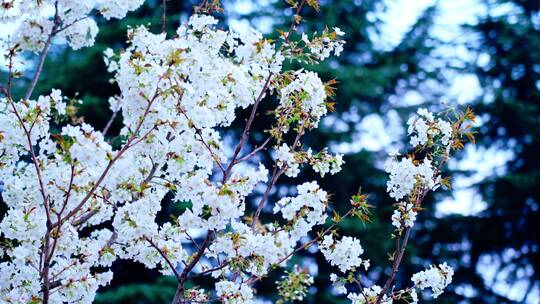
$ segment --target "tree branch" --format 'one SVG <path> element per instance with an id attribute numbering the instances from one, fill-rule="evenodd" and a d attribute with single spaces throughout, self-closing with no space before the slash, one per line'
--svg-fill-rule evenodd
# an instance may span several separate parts
<path id="1" fill-rule="evenodd" d="M 58 5 L 58 1 L 55 1 L 55 8 L 54 23 L 51 31 L 40 54 L 40 55 L 37 67 L 30 84 L 24 96 L 24 99 L 27 100 L 31 97 L 43 68 L 44 62 L 49 50 L 52 43 L 52 39 L 53 39 L 60 23 Z"/>
<path id="2" fill-rule="evenodd" d="M 181 278 L 175 267 L 170 260 L 166 255 L 150 238 L 146 237 L 145 236 L 145 240 L 154 248 L 158 251 L 158 252 L 163 258 L 167 263 L 173 272 L 178 281 L 182 280 L 181 279 Z"/>
<path id="3" fill-rule="evenodd" d="M 162 0 L 162 27 L 161 31 L 162 33 L 166 33 L 166 24 L 167 10 L 167 6 L 166 1 L 168 0 Z"/>
<path id="4" fill-rule="evenodd" d="M 179 284 L 178 284 L 174 299 L 173 298 L 172 304 L 178 304 L 182 303 L 183 298 L 185 289 L 184 285 L 187 279 L 189 273 L 196 265 L 202 257 L 205 251 L 210 244 L 212 237 L 213 232 L 208 229 L 207 235 L 202 246 L 197 252 L 189 264 L 185 267 L 180 276 Z"/>

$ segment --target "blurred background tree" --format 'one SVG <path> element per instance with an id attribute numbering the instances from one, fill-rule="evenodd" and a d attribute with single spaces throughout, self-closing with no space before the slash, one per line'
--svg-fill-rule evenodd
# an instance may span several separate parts
<path id="1" fill-rule="evenodd" d="M 386 174 L 381 170 L 387 151 L 397 147 L 405 150 L 402 126 L 408 115 L 419 106 L 406 101 L 405 95 L 412 90 L 421 94 L 426 106 L 438 109 L 446 107 L 439 102 L 452 80 L 448 72 L 472 74 L 479 80 L 481 94 L 469 102 L 479 115 L 478 142 L 472 153 L 485 150 L 506 151 L 513 156 L 497 173 L 474 179 L 475 170 L 455 170 L 447 173 L 467 178 L 469 188 L 476 190 L 486 207 L 480 212 L 440 216 L 436 202 L 452 196 L 449 191 L 426 200 L 426 211 L 420 216 L 398 280 L 399 284 L 408 285 L 411 274 L 426 266 L 429 261 L 436 263 L 448 260 L 457 271 L 451 289 L 433 303 L 539 303 L 538 243 L 540 146 L 540 3 L 536 0 L 484 1 L 479 4 L 488 10 L 475 24 L 463 28 L 467 38 L 461 47 L 476 55 L 475 60 L 462 59 L 459 66 L 438 56 L 437 49 L 441 47 L 459 47 L 441 40 L 432 30 L 441 12 L 437 5 L 427 7 L 397 44 L 381 47 L 384 37 L 382 17 L 390 0 L 321 0 L 319 13 L 307 8 L 303 12 L 305 21 L 299 32 L 321 31 L 325 25 L 339 27 L 347 33 L 345 50 L 339 58 L 329 60 L 317 67 L 305 66 L 318 71 L 324 80 L 337 79 L 336 111 L 321 122 L 321 127 L 306 137 L 306 144 L 317 151 L 327 146 L 346 154 L 344 170 L 339 174 L 322 179 L 310 170 L 305 170 L 299 178 L 303 180 L 320 179 L 321 186 L 332 194 L 333 209 L 344 212 L 350 197 L 361 185 L 363 193 L 370 193 L 369 202 L 376 207 L 372 223 L 360 224 L 360 220 L 346 221 L 341 225 L 346 233 L 360 238 L 374 269 L 364 280 L 381 283 L 388 268 L 386 253 L 391 251 L 394 242 L 386 241 L 391 232 L 390 219 L 393 201 L 386 195 Z M 77 113 L 99 130 L 104 127 L 112 114 L 108 108 L 107 98 L 119 93 L 103 63 L 102 52 L 108 47 L 118 50 L 125 46 L 125 34 L 128 26 L 148 25 L 157 33 L 161 28 L 161 1 L 150 0 L 139 10 L 120 21 L 106 22 L 100 19 L 100 31 L 95 46 L 75 52 L 61 47 L 54 48 L 46 64 L 37 93 L 47 92 L 52 88 L 60 88 L 66 95 L 84 100 Z M 133 262 L 116 262 L 113 267 L 115 277 L 112 284 L 100 293 L 96 303 L 168 303 L 174 294 L 176 283 Z M 227 0 L 223 2 L 226 12 L 220 19 L 223 23 L 246 29 L 242 20 L 249 20 L 253 26 L 269 31 L 288 28 L 292 12 L 283 1 L 258 2 Z M 328 277 L 332 271 L 319 255 L 308 250 L 301 259 L 293 260 L 317 276 L 306 302 L 314 303 L 346 303 L 332 292 Z M 176 27 L 192 13 L 195 1 L 168 0 L 167 5 L 167 29 L 172 36 Z M 261 113 L 257 119 L 249 141 L 252 146 L 263 142 L 271 117 Z M 277 270 L 276 275 L 260 283 L 260 295 L 269 300 L 276 300 L 274 282 L 282 273 Z M 283 178 L 271 196 L 271 200 L 291 192 L 294 180 Z M 240 118 L 225 135 L 233 142 L 239 136 L 246 113 L 241 113 Z M 165 221 L 179 209 L 169 201 L 164 201 L 159 221 Z M 271 167 L 271 155 L 266 151 L 258 160 Z M 114 137 L 119 131 L 119 115 L 109 134 Z M 271 109 L 273 100 L 269 97 L 260 113 Z M 191 283 L 204 286 L 213 283 L 205 278 Z M 263 218 L 269 219 L 272 211 L 269 207 Z"/>
<path id="2" fill-rule="evenodd" d="M 484 211 L 468 216 L 455 216 L 438 219 L 423 232 L 421 239 L 430 239 L 421 245 L 423 252 L 419 254 L 429 259 L 432 252 L 434 256 L 443 253 L 454 260 L 459 267 L 455 277 L 454 287 L 458 294 L 453 301 L 464 300 L 473 303 L 539 303 L 540 256 L 539 249 L 540 152 L 540 1 L 511 1 L 486 1 L 487 14 L 479 19 L 478 23 L 465 28 L 470 38 L 467 47 L 476 54 L 476 60 L 467 64 L 466 71 L 476 74 L 481 86 L 481 94 L 471 103 L 480 117 L 477 148 L 503 151 L 510 155 L 509 160 L 494 173 L 471 184 L 478 192 L 486 205 Z M 490 159 L 481 159 L 483 163 Z"/>

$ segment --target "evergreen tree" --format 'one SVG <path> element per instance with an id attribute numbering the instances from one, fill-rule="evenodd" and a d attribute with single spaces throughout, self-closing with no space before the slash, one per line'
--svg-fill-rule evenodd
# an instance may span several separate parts
<path id="1" fill-rule="evenodd" d="M 476 74 L 481 84 L 482 94 L 474 103 L 475 110 L 481 117 L 481 125 L 478 130 L 478 146 L 498 150 L 511 151 L 514 157 L 505 164 L 504 174 L 492 174 L 474 185 L 487 205 L 486 209 L 476 215 L 447 217 L 438 221 L 423 236 L 427 241 L 420 245 L 424 251 L 423 256 L 438 255 L 443 252 L 454 258 L 455 264 L 459 266 L 453 284 L 456 293 L 454 301 L 465 299 L 470 303 L 537 303 L 540 277 L 539 235 L 540 169 L 540 83 L 540 25 L 538 18 L 540 11 L 540 1 L 486 1 L 488 15 L 481 18 L 479 23 L 466 29 L 472 40 L 470 46 L 482 59 L 471 64 L 468 70 Z M 493 279 L 486 276 L 490 271 L 494 273 Z M 472 292 L 463 292 L 472 286 Z M 536 289 L 536 300 L 532 293 Z"/>

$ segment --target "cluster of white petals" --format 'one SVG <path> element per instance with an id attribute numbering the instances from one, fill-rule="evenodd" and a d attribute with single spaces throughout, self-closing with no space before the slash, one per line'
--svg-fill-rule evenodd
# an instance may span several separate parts
<path id="1" fill-rule="evenodd" d="M 417 288 L 422 290 L 427 288 L 431 288 L 432 292 L 432 297 L 436 298 L 443 293 L 444 289 L 452 282 L 452 278 L 454 273 L 453 269 L 445 263 L 435 266 L 431 265 L 428 269 L 417 273 L 413 275 L 411 279 Z"/>
<path id="2" fill-rule="evenodd" d="M 292 224 L 291 234 L 293 238 L 299 239 L 304 236 L 316 225 L 323 224 L 327 218 L 326 209 L 328 198 L 327 192 L 321 189 L 317 183 L 315 181 L 311 182 L 307 182 L 297 186 L 297 196 L 293 197 L 285 197 L 279 200 L 275 205 L 273 209 L 274 213 L 280 213 L 284 219 L 291 222 Z"/>
<path id="3" fill-rule="evenodd" d="M 285 143 L 284 143 L 275 149 L 276 153 L 276 160 L 279 167 L 285 167 L 285 175 L 292 177 L 297 177 L 300 172 L 300 165 L 306 162 L 309 163 L 315 172 L 319 173 L 323 177 L 328 173 L 332 175 L 341 171 L 342 166 L 345 162 L 342 154 L 338 154 L 332 155 L 325 149 L 315 154 L 310 147 L 305 153 L 295 152 Z"/>
<path id="4" fill-rule="evenodd" d="M 308 292 L 308 288 L 314 283 L 314 278 L 308 273 L 306 269 L 301 269 L 295 264 L 292 271 L 286 271 L 286 275 L 282 276 L 280 281 L 275 281 L 278 285 L 277 289 L 279 294 L 283 300 L 288 302 L 303 301 Z"/>
<path id="5" fill-rule="evenodd" d="M 417 116 L 413 116 L 407 121 L 408 129 L 408 133 L 411 137 L 410 142 L 412 146 L 421 146 L 426 144 L 429 140 L 434 141 L 436 137 L 440 137 L 441 143 L 446 146 L 450 144 L 450 140 L 452 135 L 452 127 L 450 123 L 440 118 L 435 118 L 433 114 L 423 107 L 417 110 Z"/>
<path id="6" fill-rule="evenodd" d="M 387 190 L 390 196 L 391 197 L 398 201 L 410 195 L 415 194 L 413 190 L 424 189 L 434 190 L 439 182 L 439 178 L 436 174 L 436 169 L 432 165 L 431 160 L 425 158 L 421 163 L 416 164 L 409 158 L 403 157 L 400 162 L 394 158 L 389 158 L 385 165 L 385 169 L 389 174 L 389 179 L 387 182 Z"/>
<path id="7" fill-rule="evenodd" d="M 309 125 L 316 126 L 322 116 L 327 113 L 327 107 L 325 103 L 326 99 L 326 94 L 324 85 L 319 77 L 316 73 L 302 70 L 295 72 L 292 76 L 294 80 L 280 90 L 280 104 L 281 108 L 289 109 L 293 109 L 285 112 L 287 117 L 292 117 L 296 114 L 303 113 L 309 117 Z"/>
<path id="8" fill-rule="evenodd" d="M 348 294 L 347 298 L 351 301 L 352 304 L 377 304 L 377 299 L 382 291 L 381 287 L 377 285 L 372 286 L 363 288 L 361 293 L 352 293 Z M 382 304 L 392 304 L 393 302 L 392 298 L 388 297 L 387 295 L 383 295 L 380 302 Z"/>
<path id="9" fill-rule="evenodd" d="M 314 171 L 319 173 L 323 177 L 328 173 L 332 175 L 337 173 L 341 171 L 341 167 L 345 162 L 343 159 L 343 155 L 338 153 L 334 155 L 329 154 L 326 150 L 324 150 L 314 155 L 312 153 L 311 149 L 308 149 L 307 153 L 307 157 Z"/>
<path id="10" fill-rule="evenodd" d="M 69 0 L 43 0 L 39 1 L 33 0 L 4 0 L 0 6 L 0 23 L 5 24 L 12 24 L 14 31 L 6 32 L 7 35 L 0 39 L 0 48 L 5 49 L 18 45 L 24 50 L 39 52 L 43 50 L 48 40 L 56 37 L 61 38 L 57 41 L 66 43 L 74 50 L 93 45 L 99 30 L 97 24 L 92 17 L 98 11 L 105 19 L 116 18 L 122 18 L 130 11 L 137 9 L 143 4 L 145 0 L 87 0 L 83 1 Z"/>
<path id="11" fill-rule="evenodd" d="M 290 177 L 297 177 L 300 171 L 299 166 L 299 162 L 295 158 L 294 154 L 286 143 L 284 143 L 276 149 L 276 159 L 278 166 L 282 167 L 286 167 L 285 174 Z"/>
<path id="12" fill-rule="evenodd" d="M 407 227 L 409 228 L 413 226 L 416 219 L 417 213 L 414 209 L 413 204 L 409 203 L 405 204 L 400 202 L 397 209 L 393 213 L 392 218 L 391 216 L 392 221 L 392 225 L 399 229 Z"/>
<path id="13" fill-rule="evenodd" d="M 247 266 L 244 272 L 257 276 L 262 276 L 267 274 L 271 265 L 276 264 L 280 261 L 286 259 L 290 253 L 294 250 L 299 238 L 293 238 L 291 234 L 285 231 L 277 231 L 270 225 L 265 226 L 268 229 L 264 232 L 254 232 L 252 228 L 245 224 L 233 221 L 232 226 L 233 232 L 226 233 L 218 237 L 212 244 L 209 249 L 208 257 L 218 259 L 231 261 L 240 260 L 246 262 Z M 214 272 L 213 276 L 217 276 L 231 273 L 231 267 L 223 267 L 220 271 Z"/>
<path id="14" fill-rule="evenodd" d="M 190 289 L 186 292 L 186 298 L 193 302 L 194 303 L 204 303 L 209 301 L 209 297 L 206 293 L 204 289 L 194 288 Z"/>
<path id="15" fill-rule="evenodd" d="M 221 281 L 215 284 L 216 292 L 217 296 L 221 299 L 222 303 L 231 304 L 246 304 L 253 303 L 253 297 L 254 299 L 253 291 L 248 285 L 244 284 L 238 284 L 233 282 L 227 281 Z"/>
<path id="16" fill-rule="evenodd" d="M 339 56 L 343 50 L 344 43 L 346 42 L 340 38 L 346 34 L 339 28 L 334 26 L 334 31 L 329 33 L 325 30 L 321 36 L 315 36 L 311 41 L 305 33 L 302 34 L 302 40 L 310 51 L 310 52 L 317 60 L 321 61 L 331 56 L 332 52 L 335 56 Z"/>
<path id="17" fill-rule="evenodd" d="M 345 294 L 347 293 L 347 289 L 345 285 L 345 280 L 334 273 L 333 272 L 330 276 L 330 280 L 335 290 L 338 294 Z"/>
<path id="18" fill-rule="evenodd" d="M 327 261 L 333 266 L 337 266 L 342 272 L 346 272 L 352 269 L 364 264 L 367 269 L 369 264 L 369 260 L 362 260 L 361 256 L 364 251 L 358 239 L 353 237 L 343 236 L 340 241 L 335 241 L 331 235 L 326 235 L 321 243 L 320 250 L 324 255 Z"/>

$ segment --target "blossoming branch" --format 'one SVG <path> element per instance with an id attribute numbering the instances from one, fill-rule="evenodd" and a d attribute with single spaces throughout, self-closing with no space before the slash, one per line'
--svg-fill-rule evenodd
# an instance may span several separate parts
<path id="1" fill-rule="evenodd" d="M 325 82 L 312 70 L 283 70 L 284 60 L 317 63 L 342 51 L 345 33 L 336 27 L 319 33 L 297 33 L 303 9 L 319 7 L 315 0 L 289 1 L 295 13 L 289 30 L 281 32 L 280 41 L 271 41 L 252 28 L 244 34 L 217 28 L 218 21 L 210 13 L 218 4 L 207 1 L 172 37 L 141 26 L 127 30 L 128 47 L 120 52 L 109 49 L 104 53 L 105 63 L 122 93 L 109 99 L 111 112 L 122 114 L 121 146 L 116 148 L 107 140 L 106 133 L 77 120 L 72 105 L 78 102 L 55 90 L 46 95 L 32 97 L 46 57 L 53 43 L 66 44 L 74 50 L 93 45 L 99 28 L 93 18 L 98 13 L 106 19 L 121 18 L 142 5 L 143 1 L 4 0 L 0 8 L 0 23 L 18 25 L 14 33 L 0 42 L 6 54 L 9 79 L 0 88 L 0 192 L 8 210 L 0 221 L 0 303 L 91 303 L 100 287 L 109 284 L 114 276 L 110 268 L 115 260 L 134 260 L 177 279 L 178 287 L 172 303 L 194 303 L 218 301 L 225 303 L 256 303 L 257 282 L 278 267 L 289 270 L 275 286 L 282 301 L 302 300 L 314 279 L 300 267 L 288 265 L 292 257 L 313 244 L 337 271 L 330 278 L 338 292 L 343 293 L 353 303 L 390 303 L 397 299 L 408 299 L 410 304 L 418 301 L 417 290 L 431 289 L 433 297 L 440 295 L 452 279 L 453 269 L 444 263 L 419 272 L 397 289 L 395 279 L 414 223 L 427 192 L 449 184 L 440 172 L 454 150 L 461 149 L 463 136 L 471 136 L 465 121 L 474 119 L 472 112 L 435 115 L 422 108 L 408 122 L 412 154 L 391 156 L 385 167 L 389 175 L 388 194 L 397 201 L 390 223 L 395 227 L 396 248 L 391 257 L 391 272 L 383 285 L 364 286 L 362 275 L 370 269 L 369 256 L 385 253 L 364 252 L 358 238 L 344 235 L 336 228 L 345 217 L 368 219 L 370 210 L 366 194 L 353 194 L 347 214 L 329 216 L 332 202 L 329 194 L 314 181 L 299 181 L 296 195 L 269 202 L 269 195 L 281 176 L 297 177 L 300 171 L 309 168 L 323 176 L 339 172 L 344 164 L 343 155 L 313 150 L 302 143 L 303 136 L 314 129 L 332 107 L 333 81 Z M 268 138 L 258 147 L 247 146 L 248 136 L 262 102 L 272 104 L 274 122 L 267 130 Z M 37 64 L 24 96 L 13 96 L 12 80 L 22 74 L 16 68 L 28 52 L 37 54 Z M 230 127 L 240 109 L 250 113 L 240 137 L 229 154 L 220 131 Z M 160 226 L 155 221 L 166 194 L 183 207 L 181 214 Z M 188 288 L 186 283 L 195 276 L 211 276 L 214 289 Z M 263 149 L 270 149 L 276 159 L 272 169 L 252 161 Z M 263 222 L 259 217 L 265 205 L 272 205 L 276 222 Z M 246 205 L 247 196 L 259 198 L 255 208 Z M 62 126 L 57 132 L 52 123 Z"/>

